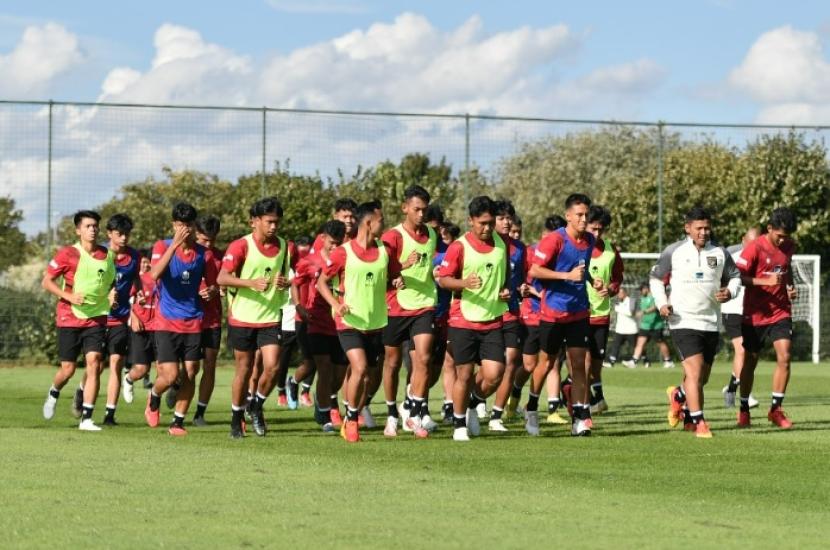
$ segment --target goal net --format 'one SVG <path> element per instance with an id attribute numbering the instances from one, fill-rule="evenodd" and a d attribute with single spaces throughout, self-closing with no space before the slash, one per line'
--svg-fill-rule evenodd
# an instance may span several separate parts
<path id="1" fill-rule="evenodd" d="M 793 275 L 798 294 L 797 298 L 793 305 L 793 321 L 796 326 L 795 331 L 797 340 L 801 340 L 808 335 L 809 344 L 806 350 L 814 363 L 819 363 L 820 323 L 820 255 L 794 255 L 792 264 L 793 268 Z M 659 254 L 655 253 L 621 253 L 624 262 L 625 272 L 623 285 L 631 296 L 639 296 L 639 286 L 643 283 L 647 283 L 650 269 L 657 261 Z"/>

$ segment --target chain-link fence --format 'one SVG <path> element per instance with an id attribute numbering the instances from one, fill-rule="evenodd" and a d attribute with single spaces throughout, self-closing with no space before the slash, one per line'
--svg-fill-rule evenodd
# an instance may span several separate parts
<path id="1" fill-rule="evenodd" d="M 0 102 L 0 196 L 10 196 L 25 216 L 19 226 L 30 237 L 40 234 L 49 250 L 54 244 L 58 222 L 78 209 L 95 207 L 114 197 L 124 184 L 164 178 L 165 169 L 176 171 L 191 169 L 209 173 L 233 183 L 242 175 L 263 178 L 278 164 L 293 174 L 320 176 L 325 182 L 387 160 L 396 162 L 409 153 L 424 153 L 434 160 L 446 159 L 458 180 L 460 197 L 468 197 L 473 190 L 470 174 L 476 173 L 491 182 L 503 179 L 506 159 L 534 155 L 528 144 L 616 128 L 631 128 L 645 136 L 649 146 L 643 151 L 607 148 L 599 151 L 610 181 L 618 169 L 653 181 L 653 190 L 641 197 L 643 205 L 657 215 L 657 226 L 647 248 L 628 252 L 655 252 L 678 237 L 680 231 L 670 215 L 675 207 L 663 191 L 675 178 L 665 156 L 679 140 L 697 144 L 715 143 L 739 148 L 761 136 L 801 132 L 808 141 L 824 142 L 825 129 L 817 127 L 710 125 L 539 119 L 468 115 L 385 113 L 187 106 L 160 106 L 57 102 Z M 0 278 L 0 292 L 4 293 L 0 324 L 14 327 L 19 315 L 26 315 L 27 299 L 16 309 L 10 305 L 25 288 L 35 293 L 44 259 L 38 257 L 29 273 L 21 269 Z M 14 356 L 3 349 L 23 346 L 21 337 L 2 329 L 0 355 Z M 538 182 L 539 198 L 545 198 L 549 186 L 568 182 Z M 30 336 L 37 340 L 40 328 L 33 327 Z M 579 165 L 572 172 L 579 176 Z"/>

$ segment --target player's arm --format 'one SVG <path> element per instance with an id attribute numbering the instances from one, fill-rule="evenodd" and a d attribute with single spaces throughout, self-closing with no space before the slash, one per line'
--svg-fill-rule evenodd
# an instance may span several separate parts
<path id="1" fill-rule="evenodd" d="M 546 266 L 554 265 L 562 248 L 562 237 L 555 233 L 544 238 L 536 248 L 529 273 L 530 277 L 542 280 L 565 280 L 579 282 L 584 281 L 586 269 L 585 265 L 578 265 L 572 270 L 568 272 L 557 272 Z"/>
<path id="2" fill-rule="evenodd" d="M 782 274 L 776 273 L 763 277 L 756 277 L 758 260 L 757 251 L 757 247 L 754 242 L 750 242 L 742 251 L 736 263 L 741 275 L 741 283 L 745 286 L 775 286 L 782 283 Z"/>
<path id="3" fill-rule="evenodd" d="M 741 273 L 731 256 L 724 249 L 725 261 L 721 279 L 721 288 L 716 292 L 715 296 L 717 301 L 723 303 L 730 300 L 739 293 L 741 284 Z"/>
<path id="4" fill-rule="evenodd" d="M 74 293 L 66 291 L 57 284 L 57 280 L 70 270 L 69 253 L 61 249 L 49 263 L 41 283 L 42 288 L 51 294 L 74 305 L 81 305 L 84 301 L 84 296 L 79 293 Z"/>
<path id="5" fill-rule="evenodd" d="M 333 251 L 327 264 L 318 277 L 316 285 L 317 290 L 324 299 L 335 312 L 342 317 L 349 312 L 349 308 L 347 304 L 341 303 L 334 295 L 330 287 L 329 283 L 342 269 L 345 264 L 345 251 L 340 247 Z"/>
<path id="6" fill-rule="evenodd" d="M 466 278 L 461 278 L 463 262 L 464 260 L 463 245 L 458 241 L 451 243 L 448 248 L 443 261 L 439 267 L 437 283 L 443 289 L 455 292 L 460 292 L 466 289 L 475 289 L 480 287 L 482 283 L 481 280 L 476 273 L 472 273 Z"/>
<path id="7" fill-rule="evenodd" d="M 667 285 L 671 275 L 672 262 L 671 258 L 673 248 L 664 250 L 659 259 L 657 264 L 652 268 L 649 278 L 649 287 L 654 299 L 656 308 L 662 316 L 666 317 L 672 314 L 672 310 L 666 290 Z"/>
<path id="8" fill-rule="evenodd" d="M 176 251 L 187 239 L 191 232 L 191 228 L 187 226 L 182 225 L 177 228 L 170 245 L 164 251 L 159 258 L 155 258 L 156 255 L 154 251 L 151 266 L 150 275 L 154 280 L 158 281 L 166 270 Z"/>
<path id="9" fill-rule="evenodd" d="M 310 280 L 305 274 L 307 263 L 303 260 L 298 263 L 295 269 L 295 277 L 291 280 L 290 293 L 291 300 L 295 305 L 296 311 L 304 321 L 308 322 L 308 312 L 304 304 L 301 304 L 299 288 L 303 285 L 309 284 Z"/>
<path id="10" fill-rule="evenodd" d="M 613 297 L 617 295 L 623 282 L 624 274 L 624 266 L 622 258 L 618 249 L 615 248 L 615 257 L 612 269 L 610 281 L 608 287 L 608 294 Z"/>

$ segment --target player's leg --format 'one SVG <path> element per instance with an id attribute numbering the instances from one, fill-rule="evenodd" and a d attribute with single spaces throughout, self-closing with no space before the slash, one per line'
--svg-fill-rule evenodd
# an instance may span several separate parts
<path id="1" fill-rule="evenodd" d="M 787 319 L 770 327 L 770 335 L 776 355 L 776 364 L 772 380 L 772 400 L 768 418 L 772 423 L 781 428 L 788 429 L 792 427 L 792 423 L 784 412 L 782 406 L 791 374 L 791 321 Z"/>
<path id="2" fill-rule="evenodd" d="M 43 406 L 43 417 L 48 420 L 54 417 L 56 405 L 61 391 L 75 373 L 78 355 L 81 351 L 82 343 L 80 337 L 80 329 L 67 328 L 57 327 L 58 345 L 58 353 L 60 361 L 60 365 L 53 378 L 52 384 L 47 393 L 46 399 Z"/>
<path id="3" fill-rule="evenodd" d="M 420 433 L 419 429 L 426 430 L 423 425 L 424 419 L 428 415 L 427 400 L 430 378 L 430 364 L 433 351 L 434 339 L 432 324 L 432 313 L 430 312 L 417 317 L 410 328 L 411 349 L 415 352 L 411 355 L 412 363 L 410 387 L 412 395 L 412 403 L 410 411 L 410 420 L 414 420 L 410 425 L 418 437 L 426 437 L 426 433 Z"/>
<path id="4" fill-rule="evenodd" d="M 488 426 L 491 431 L 503 432 L 508 430 L 503 423 L 502 416 L 512 391 L 515 374 L 521 367 L 521 342 L 520 325 L 517 321 L 505 324 L 502 330 L 505 348 L 504 363 L 505 367 L 501 381 L 495 392 L 495 397 Z M 483 368 L 478 373 L 483 374 Z"/>
<path id="5" fill-rule="evenodd" d="M 368 377 L 368 360 L 366 350 L 362 343 L 345 351 L 349 360 L 350 372 L 348 383 L 345 387 L 345 397 L 347 401 L 346 420 L 344 424 L 344 438 L 349 442 L 356 442 L 360 440 L 358 427 L 360 406 L 365 394 Z M 361 335 L 353 335 L 353 338 L 362 340 Z"/>
<path id="6" fill-rule="evenodd" d="M 117 425 L 115 414 L 121 388 L 122 376 L 128 350 L 129 332 L 127 324 L 107 327 L 106 346 L 108 354 L 109 377 L 107 389 L 106 413 L 103 424 L 112 426 Z"/>
<path id="7" fill-rule="evenodd" d="M 230 437 L 236 439 L 244 438 L 244 429 L 243 425 L 245 411 L 250 401 L 249 397 L 250 379 L 252 375 L 257 354 L 255 336 L 252 329 L 229 326 L 228 335 L 228 345 L 233 349 L 235 366 L 234 377 L 231 384 L 231 409 L 232 413 L 230 431 Z"/>
<path id="8" fill-rule="evenodd" d="M 267 429 L 264 412 L 265 402 L 276 384 L 280 352 L 280 344 L 279 327 L 257 328 L 257 344 L 262 360 L 262 373 L 259 378 L 256 388 L 256 392 L 251 403 L 251 413 L 252 423 L 256 434 L 261 437 L 266 435 Z"/>
<path id="9" fill-rule="evenodd" d="M 602 383 L 602 370 L 605 357 L 608 334 L 608 325 L 589 325 L 589 352 L 586 358 L 589 366 L 589 381 L 590 385 L 589 396 L 590 405 L 592 413 L 599 414 L 608 410 L 608 406 L 604 397 L 604 393 Z"/>
<path id="10" fill-rule="evenodd" d="M 221 339 L 221 329 L 205 329 L 202 333 L 203 356 L 202 373 L 199 384 L 198 397 L 196 412 L 192 423 L 197 426 L 202 426 L 206 425 L 204 416 L 212 395 L 215 385 L 216 369 L 220 343 Z"/>

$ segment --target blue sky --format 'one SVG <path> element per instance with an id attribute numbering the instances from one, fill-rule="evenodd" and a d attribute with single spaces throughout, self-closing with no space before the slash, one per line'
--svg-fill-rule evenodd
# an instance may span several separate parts
<path id="1" fill-rule="evenodd" d="M 111 99 L 174 100 L 203 103 L 336 107 L 341 109 L 466 110 L 520 115 L 715 122 L 830 122 L 830 111 L 818 97 L 827 87 L 827 43 L 830 38 L 830 9 L 821 1 L 797 2 L 714 0 L 695 2 L 549 2 L 535 1 L 481 2 L 459 1 L 385 2 L 365 0 L 251 0 L 243 2 L 147 1 L 136 3 L 94 1 L 76 2 L 5 1 L 0 4 L 0 77 L 15 78 L 1 62 L 20 45 L 25 29 L 55 23 L 77 39 L 78 55 L 41 82 L 25 87 L 0 86 L 0 97 L 79 100 Z M 402 13 L 417 14 L 438 32 L 453 33 L 473 17 L 481 19 L 474 43 L 525 27 L 540 30 L 563 24 L 568 31 L 568 44 L 550 49 L 506 78 L 533 81 L 521 93 L 497 87 L 473 98 L 467 91 L 409 105 L 379 96 L 374 103 L 367 94 L 341 94 L 321 100 L 302 96 L 302 90 L 245 94 L 234 88 L 207 94 L 164 93 L 162 77 L 153 81 L 154 92 L 130 93 L 128 89 L 102 98 L 102 83 L 114 68 L 125 67 L 146 74 L 157 52 L 153 38 L 165 23 L 196 32 L 204 43 L 217 46 L 248 62 L 245 79 L 264 71 L 271 60 L 314 45 L 324 44 L 356 30 L 366 33 L 374 24 L 393 25 Z M 750 69 L 738 83 L 734 77 L 754 45 L 772 31 L 784 28 L 819 43 L 819 53 L 808 44 L 796 49 L 806 57 L 806 67 L 819 63 L 818 70 L 807 70 L 799 78 L 820 80 L 795 87 L 821 86 L 819 91 L 802 97 L 787 90 L 763 89 Z M 787 78 L 786 69 L 760 59 L 753 68 L 767 67 Z M 609 68 L 618 70 L 617 79 L 591 78 Z M 625 70 L 639 63 L 639 72 L 626 76 Z M 301 80 L 294 83 L 298 88 L 309 83 Z M 552 88 L 560 91 L 543 98 Z M 418 70 L 403 64 L 401 70 Z M 585 102 L 573 99 L 585 95 Z"/>

